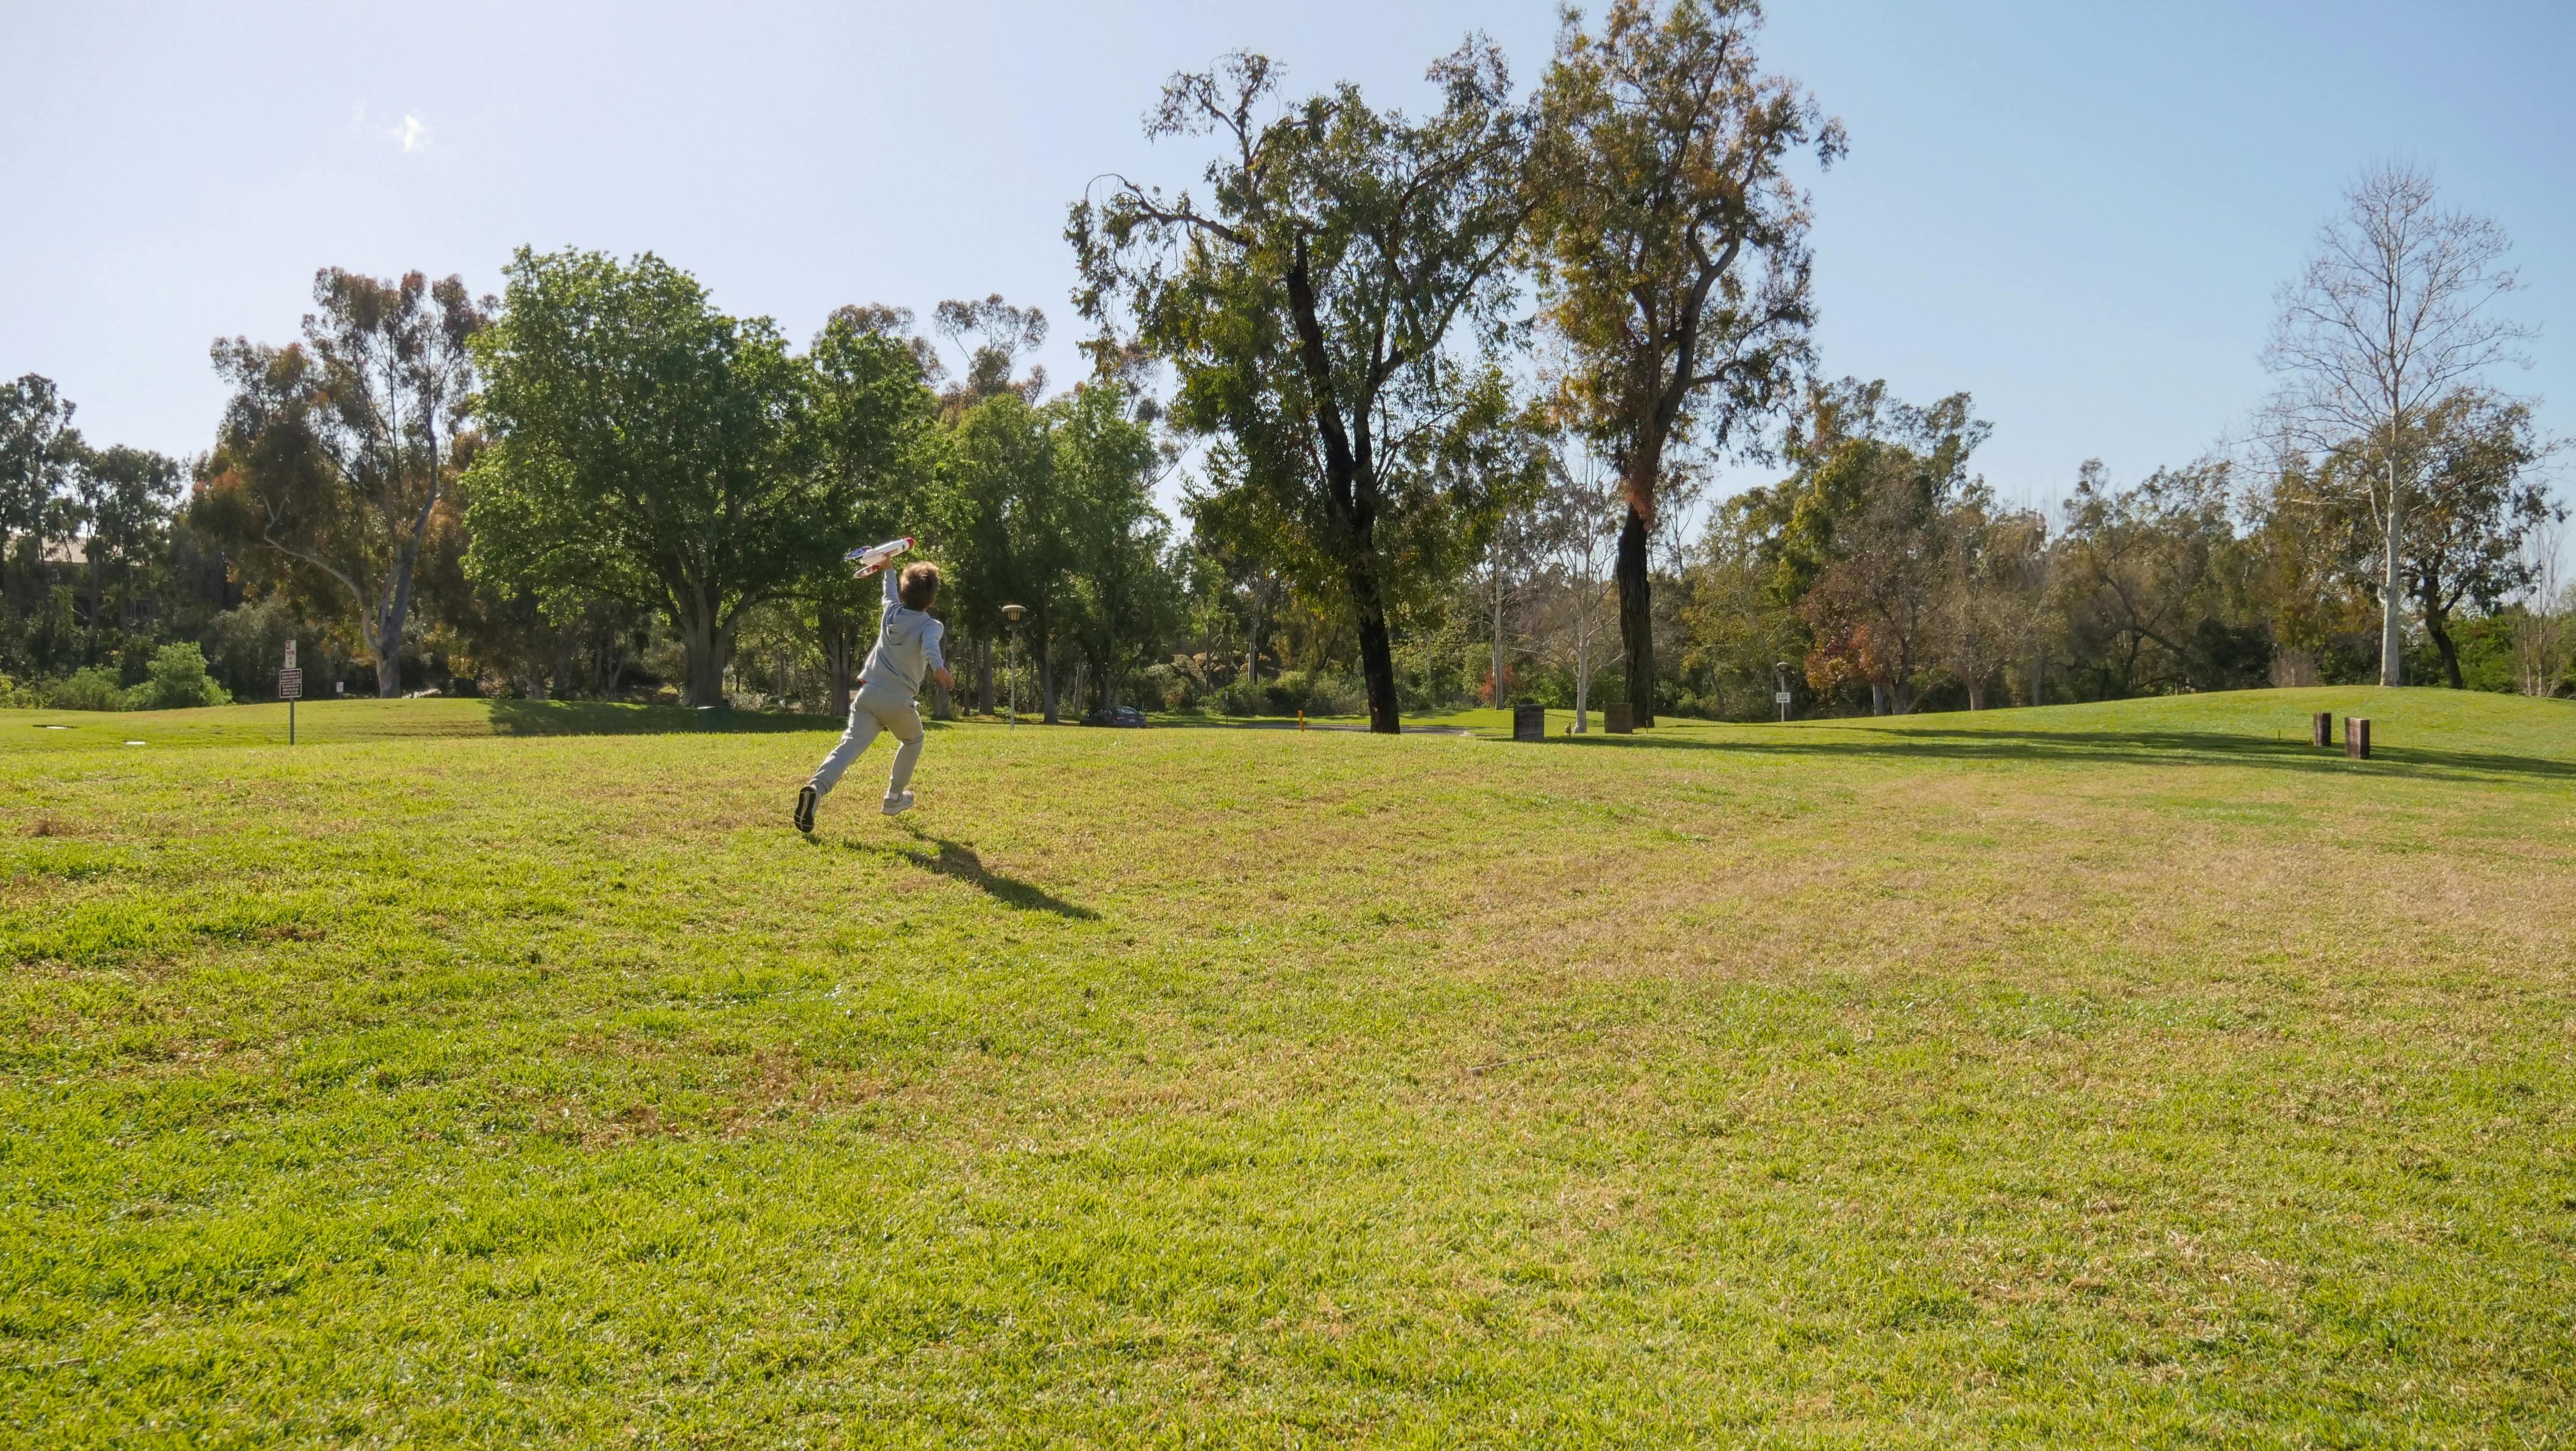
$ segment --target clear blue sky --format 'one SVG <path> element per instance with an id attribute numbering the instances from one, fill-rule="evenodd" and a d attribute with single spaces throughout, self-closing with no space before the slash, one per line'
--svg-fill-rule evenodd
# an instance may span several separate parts
<path id="1" fill-rule="evenodd" d="M 1058 325 L 1047 361 L 1060 381 L 1076 372 L 1064 206 L 1107 169 L 1186 179 L 1191 153 L 1142 143 L 1137 121 L 1165 74 L 1241 46 L 1280 56 L 1298 88 L 1352 79 L 1380 101 L 1419 102 L 1423 64 L 1482 26 L 1535 82 L 1555 29 L 1553 4 L 1306 0 L 1293 6 L 1138 3 L 197 5 L 17 1 L 0 9 L 0 376 L 37 370 L 62 383 L 90 437 L 191 454 L 207 445 L 223 395 L 205 359 L 214 336 L 291 337 L 318 266 L 461 273 L 485 290 L 517 244 L 654 251 L 700 276 L 727 310 L 770 315 L 801 338 L 836 304 L 1002 294 L 1045 306 Z M 1855 3 L 1775 4 L 1764 51 L 1850 126 L 1851 158 L 1815 181 L 1824 364 L 1923 399 L 1966 388 L 1998 429 L 1979 466 L 2010 498 L 2053 501 L 2092 455 L 2126 478 L 2194 456 L 2243 422 L 2268 385 L 2256 361 L 2277 284 L 2294 271 L 2343 184 L 2374 158 L 2431 166 L 2451 202 L 2505 223 L 2528 286 L 2510 305 L 2544 330 L 2533 369 L 2499 380 L 2540 397 L 2555 432 L 2576 429 L 2576 7 L 2549 4 L 2153 5 Z"/>

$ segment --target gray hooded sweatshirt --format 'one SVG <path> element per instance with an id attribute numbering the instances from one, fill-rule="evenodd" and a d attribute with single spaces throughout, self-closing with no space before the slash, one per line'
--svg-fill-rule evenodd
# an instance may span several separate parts
<path id="1" fill-rule="evenodd" d="M 925 677 L 935 668 L 946 668 L 942 648 L 944 625 L 927 612 L 906 607 L 900 603 L 898 570 L 890 564 L 883 571 L 883 608 L 879 635 L 862 668 L 861 677 L 869 689 L 896 690 L 907 700 L 918 697 Z"/>

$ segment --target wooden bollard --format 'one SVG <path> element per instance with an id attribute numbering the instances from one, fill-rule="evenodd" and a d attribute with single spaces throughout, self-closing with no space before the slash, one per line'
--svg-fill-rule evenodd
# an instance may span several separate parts
<path id="1" fill-rule="evenodd" d="M 2370 736 L 2371 721 L 2367 718 L 2347 717 L 2345 721 L 2345 752 L 2348 758 L 2366 760 L 2371 755 Z"/>
<path id="2" fill-rule="evenodd" d="M 2331 712 L 2316 712 L 2312 719 L 2312 745 L 2316 748 L 2322 749 L 2330 747 L 2333 743 L 2332 737 L 2333 716 Z"/>

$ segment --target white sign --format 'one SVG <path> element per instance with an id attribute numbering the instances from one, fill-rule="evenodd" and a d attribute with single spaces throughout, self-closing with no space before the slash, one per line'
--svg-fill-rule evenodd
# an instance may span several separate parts
<path id="1" fill-rule="evenodd" d="M 1785 690 L 1775 692 L 1775 703 L 1784 706 L 1792 703 L 1792 692 Z"/>
<path id="2" fill-rule="evenodd" d="M 283 667 L 290 672 L 297 669 L 296 642 L 290 638 L 285 644 Z"/>

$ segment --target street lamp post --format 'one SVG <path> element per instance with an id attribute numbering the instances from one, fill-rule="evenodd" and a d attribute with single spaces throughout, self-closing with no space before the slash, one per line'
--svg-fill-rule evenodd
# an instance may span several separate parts
<path id="1" fill-rule="evenodd" d="M 1009 672 L 1009 726 L 1015 729 L 1017 722 L 1017 690 L 1020 650 L 1020 626 L 1026 612 L 1024 605 L 1013 603 L 1003 605 L 1001 611 L 1012 632 L 1012 659 Z"/>

